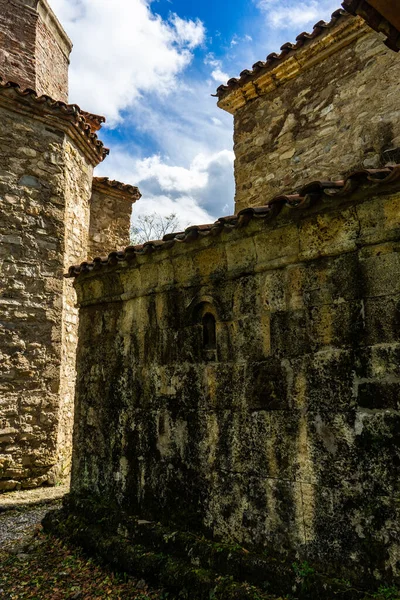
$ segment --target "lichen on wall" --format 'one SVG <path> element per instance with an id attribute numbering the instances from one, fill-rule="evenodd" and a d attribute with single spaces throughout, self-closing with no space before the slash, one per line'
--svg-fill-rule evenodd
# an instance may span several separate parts
<path id="1" fill-rule="evenodd" d="M 300 558 L 318 563 L 332 572 L 399 581 L 398 544 L 398 488 L 400 447 L 398 406 L 400 385 L 398 320 L 399 286 L 399 195 L 397 189 L 379 195 L 371 186 L 351 196 L 324 197 L 306 209 L 285 209 L 274 219 L 252 218 L 245 227 L 227 227 L 217 235 L 200 236 L 194 241 L 169 244 L 153 253 L 137 252 L 133 261 L 112 261 L 76 278 L 80 316 L 72 497 L 97 498 L 141 519 L 160 521 L 172 528 L 197 531 L 213 538 L 275 552 L 297 552 Z M 213 320 L 204 315 L 215 316 L 215 347 L 211 330 Z"/>

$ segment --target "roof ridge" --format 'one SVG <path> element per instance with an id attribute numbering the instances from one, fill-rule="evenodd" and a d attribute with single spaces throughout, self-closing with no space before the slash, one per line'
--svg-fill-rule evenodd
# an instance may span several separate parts
<path id="1" fill-rule="evenodd" d="M 234 88 L 238 87 L 247 82 L 255 75 L 272 69 L 287 58 L 290 53 L 298 51 L 306 44 L 320 36 L 327 30 L 332 28 L 342 19 L 354 18 L 350 13 L 341 7 L 332 13 L 330 21 L 326 22 L 322 20 L 318 21 L 313 27 L 312 33 L 302 32 L 296 38 L 296 43 L 287 42 L 282 45 L 280 55 L 274 52 L 269 54 L 264 61 L 258 61 L 253 65 L 251 70 L 246 69 L 241 72 L 239 78 L 234 77 L 228 80 L 227 85 L 221 85 L 217 88 L 215 96 L 221 99 Z"/>
<path id="2" fill-rule="evenodd" d="M 308 208 L 324 195 L 331 197 L 337 196 L 342 197 L 350 195 L 356 191 L 361 185 L 379 186 L 388 185 L 400 181 L 400 164 L 374 169 L 365 169 L 352 172 L 343 179 L 334 181 L 325 181 L 319 180 L 307 183 L 294 193 L 277 195 L 264 206 L 251 207 L 241 210 L 238 214 L 220 218 L 211 225 L 190 226 L 183 231 L 165 235 L 161 240 L 152 240 L 136 246 L 128 246 L 125 250 L 112 252 L 106 257 L 95 257 L 92 262 L 85 261 L 79 265 L 71 266 L 65 276 L 73 278 L 78 276 L 82 273 L 87 273 L 106 265 L 114 265 L 124 261 L 131 262 L 139 255 L 145 255 L 150 254 L 160 249 L 170 249 L 174 244 L 190 242 L 209 235 L 214 236 L 218 235 L 223 231 L 241 228 L 247 225 L 253 218 L 260 219 L 271 219 L 277 216 L 285 205 L 291 208 Z"/>
<path id="3" fill-rule="evenodd" d="M 101 161 L 109 154 L 109 149 L 105 147 L 103 142 L 99 139 L 96 133 L 94 132 L 90 123 L 85 116 L 85 112 L 76 104 L 68 104 L 62 101 L 54 99 L 47 95 L 39 95 L 34 89 L 28 88 L 22 88 L 18 83 L 11 81 L 6 81 L 0 75 L 0 93 L 5 91 L 11 89 L 21 98 L 26 98 L 34 102 L 38 106 L 42 106 L 58 114 L 62 118 L 71 117 L 67 119 L 71 122 L 71 118 L 77 127 L 85 136 L 94 148 Z"/>
<path id="4" fill-rule="evenodd" d="M 141 195 L 138 187 L 130 184 L 123 183 L 117 180 L 113 180 L 107 177 L 93 177 L 93 185 L 99 184 L 113 189 L 114 190 L 122 192 L 128 195 L 133 196 L 138 200 L 141 196 Z"/>

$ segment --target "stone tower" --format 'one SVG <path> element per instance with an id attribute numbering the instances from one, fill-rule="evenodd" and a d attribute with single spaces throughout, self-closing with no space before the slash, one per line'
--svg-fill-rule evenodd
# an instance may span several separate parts
<path id="1" fill-rule="evenodd" d="M 72 44 L 47 2 L 47 0 L 0 0 L 0 76 L 4 79 L 10 79 L 18 83 L 21 87 L 34 89 L 40 95 L 47 95 L 57 100 L 68 101 L 68 72 L 69 60 Z"/>
<path id="2" fill-rule="evenodd" d="M 397 100 L 399 87 L 400 60 L 384 42 L 385 36 L 372 30 L 361 16 L 354 17 L 344 10 L 334 12 L 329 23 L 318 22 L 311 33 L 301 33 L 294 44 L 286 42 L 279 53 L 273 53 L 242 72 L 239 78 L 233 78 L 218 88 L 218 106 L 234 116 L 235 179 L 236 183 L 235 212 L 254 205 L 263 205 L 267 199 L 282 192 L 292 193 L 306 181 L 337 179 L 354 170 L 383 167 L 387 162 L 398 162 L 398 149 L 400 145 L 400 129 Z M 392 47 L 398 34 L 391 35 Z M 377 29 L 388 31 L 388 24 Z M 376 16 L 374 23 L 380 23 Z"/>
<path id="3" fill-rule="evenodd" d="M 77 316 L 75 292 L 63 275 L 71 263 L 87 259 L 94 250 L 101 254 L 126 246 L 129 241 L 130 211 L 132 205 L 140 196 L 137 188 L 103 179 L 93 188 L 93 169 L 109 154 L 96 134 L 105 118 L 86 113 L 75 105 L 68 105 L 68 68 L 71 43 L 45 0 L 0 0 L 0 341 L 0 492 L 54 483 L 69 472 L 75 378 L 75 354 L 77 339 Z"/>

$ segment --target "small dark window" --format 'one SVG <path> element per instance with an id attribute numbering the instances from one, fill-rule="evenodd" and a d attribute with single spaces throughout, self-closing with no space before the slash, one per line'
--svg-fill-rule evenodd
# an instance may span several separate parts
<path id="1" fill-rule="evenodd" d="M 208 350 L 212 350 L 216 349 L 216 321 L 214 316 L 210 313 L 205 313 L 202 319 L 203 333 L 203 345 L 204 349 Z"/>

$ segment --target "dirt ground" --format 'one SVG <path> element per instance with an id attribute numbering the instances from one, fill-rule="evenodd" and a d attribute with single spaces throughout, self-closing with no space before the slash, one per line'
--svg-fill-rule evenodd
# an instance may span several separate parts
<path id="1" fill-rule="evenodd" d="M 78 549 L 65 545 L 52 536 L 44 534 L 41 525 L 41 521 L 46 513 L 61 506 L 61 498 L 68 489 L 45 488 L 31 492 L 19 492 L 0 495 L 0 600 L 28 599 L 35 600 L 89 600 L 99 598 L 107 598 L 113 600 L 159 600 L 168 596 L 149 588 L 144 580 L 138 581 L 129 576 L 113 573 L 107 568 L 97 564 L 85 555 Z"/>

